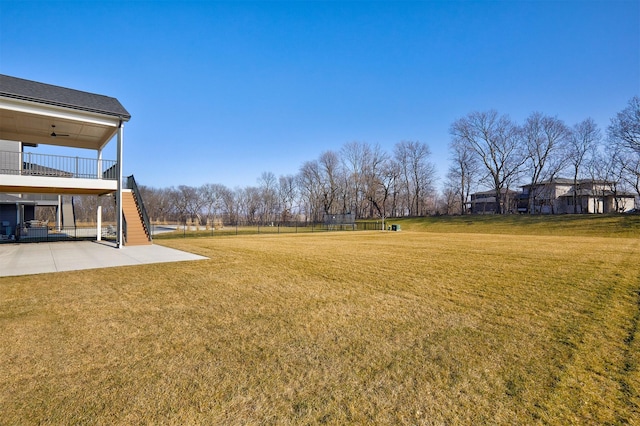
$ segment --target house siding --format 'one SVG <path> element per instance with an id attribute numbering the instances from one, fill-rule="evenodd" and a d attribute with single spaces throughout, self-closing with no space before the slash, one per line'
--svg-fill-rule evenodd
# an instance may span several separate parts
<path id="1" fill-rule="evenodd" d="M 11 154 L 4 155 L 0 155 L 0 174 L 19 174 L 20 168 L 19 162 L 14 161 L 18 156 L 22 149 L 20 142 L 11 141 L 5 140 L 0 140 L 0 152 L 8 152 Z"/>
<path id="2" fill-rule="evenodd" d="M 548 181 L 535 185 L 523 185 L 523 197 L 532 192 L 536 194 L 535 200 L 528 200 L 525 208 L 518 208 L 522 212 L 532 212 L 538 214 L 590 213 L 611 213 L 632 210 L 635 206 L 635 196 L 622 192 L 615 195 L 610 189 L 613 184 L 609 182 L 587 179 L 581 179 L 574 184 L 573 180 L 560 178 L 553 181 Z"/>
<path id="3" fill-rule="evenodd" d="M 545 181 L 535 185 L 523 185 L 521 192 L 511 191 L 507 195 L 503 192 L 507 212 L 542 214 L 609 213 L 630 211 L 638 205 L 634 194 L 622 192 L 613 192 L 610 188 L 615 188 L 614 183 L 600 180 L 586 179 L 579 180 L 574 184 L 573 179 L 558 178 L 551 181 Z M 469 212 L 477 214 L 497 213 L 497 206 L 493 190 L 471 194 Z"/>

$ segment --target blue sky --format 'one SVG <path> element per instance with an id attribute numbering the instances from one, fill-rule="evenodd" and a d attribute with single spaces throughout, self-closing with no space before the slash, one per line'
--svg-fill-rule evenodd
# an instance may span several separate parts
<path id="1" fill-rule="evenodd" d="M 556 116 L 570 125 L 591 116 L 603 129 L 632 96 L 640 94 L 640 1 L 475 1 L 317 2 L 313 1 L 209 2 L 130 1 L 124 2 L 0 1 L 0 73 L 116 97 L 133 116 L 125 128 L 125 174 L 134 174 L 140 184 L 157 187 L 221 183 L 231 188 L 255 185 L 262 171 L 295 175 L 303 162 L 316 159 L 325 150 L 338 150 L 347 142 L 358 141 L 378 144 L 389 153 L 400 140 L 416 140 L 429 144 L 442 181 L 448 166 L 449 127 L 453 121 L 473 111 L 494 109 L 521 123 L 533 110 Z"/>

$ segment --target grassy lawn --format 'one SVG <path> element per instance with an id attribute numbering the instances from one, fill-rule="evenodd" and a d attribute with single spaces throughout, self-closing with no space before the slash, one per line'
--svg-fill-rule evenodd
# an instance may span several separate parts
<path id="1" fill-rule="evenodd" d="M 522 230 L 522 224 L 495 223 L 494 233 L 462 232 L 471 225 L 460 225 L 401 222 L 403 232 L 363 232 L 282 234 L 163 240 L 161 244 L 210 257 L 207 261 L 171 263 L 19 277 L 0 278 L 0 424 L 474 424 L 638 424 L 640 414 L 640 234 L 611 235 L 604 225 L 596 235 L 560 235 Z"/>
<path id="2" fill-rule="evenodd" d="M 430 232 L 463 233 L 477 233 L 531 235 L 584 236 L 625 237 L 638 238 L 640 234 L 640 214 L 624 214 L 622 215 L 485 215 L 450 216 L 419 218 L 388 219 L 386 224 L 399 224 L 403 230 Z"/>

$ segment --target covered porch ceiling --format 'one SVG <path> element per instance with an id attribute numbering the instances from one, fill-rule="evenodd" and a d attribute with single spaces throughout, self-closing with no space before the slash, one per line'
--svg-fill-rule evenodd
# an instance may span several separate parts
<path id="1" fill-rule="evenodd" d="M 0 139 L 18 141 L 28 144 L 40 144 L 97 150 L 103 149 L 116 134 L 120 123 L 118 118 L 93 117 L 89 114 L 72 111 L 61 111 L 51 107 L 27 104 L 0 98 Z"/>
<path id="2" fill-rule="evenodd" d="M 4 75 L 0 75 L 0 139 L 18 141 L 28 144 L 40 144 L 97 150 L 103 149 L 117 133 L 120 126 L 131 117 L 117 99 L 105 96 L 32 81 Z"/>

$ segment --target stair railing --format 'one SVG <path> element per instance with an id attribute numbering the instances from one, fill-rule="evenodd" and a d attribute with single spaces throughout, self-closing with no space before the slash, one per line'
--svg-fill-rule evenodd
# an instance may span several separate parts
<path id="1" fill-rule="evenodd" d="M 140 192 L 136 183 L 133 175 L 127 177 L 127 188 L 132 190 L 133 195 L 136 199 L 136 203 L 140 214 L 142 218 L 146 234 L 150 242 L 152 240 L 150 223 L 149 218 L 144 205 Z"/>

